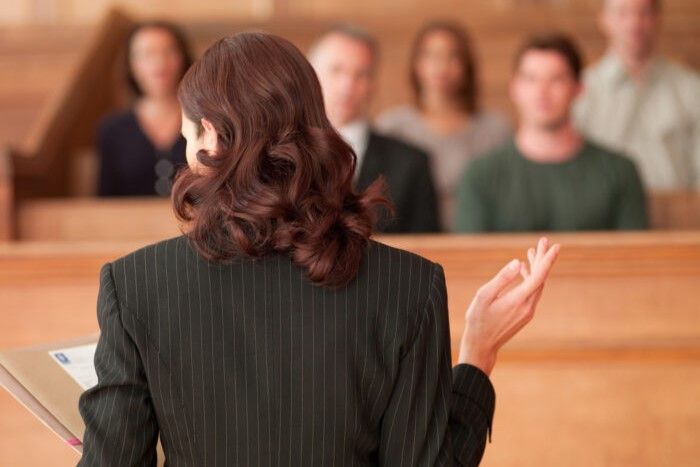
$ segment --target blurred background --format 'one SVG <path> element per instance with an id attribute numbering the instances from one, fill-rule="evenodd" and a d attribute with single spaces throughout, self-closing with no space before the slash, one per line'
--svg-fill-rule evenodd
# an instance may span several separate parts
<path id="1" fill-rule="evenodd" d="M 306 53 L 323 32 L 337 23 L 352 24 L 373 36 L 377 41 L 376 88 L 368 108 L 369 120 L 385 115 L 387 111 L 416 104 L 409 73 L 413 40 L 424 25 L 435 20 L 452 20 L 468 33 L 476 67 L 481 108 L 500 117 L 514 133 L 522 117 L 508 94 L 516 53 L 526 37 L 554 30 L 568 34 L 580 48 L 586 68 L 597 64 L 611 48 L 600 23 L 603 0 L 199 0 L 3 0 L 0 9 L 0 350 L 81 336 L 97 331 L 94 309 L 100 265 L 144 244 L 180 234 L 167 197 L 173 165 L 147 165 L 149 194 L 110 192 L 100 171 L 102 157 L 123 140 L 118 120 L 142 102 L 127 79 L 133 27 L 144 22 L 166 21 L 182 32 L 195 58 L 220 37 L 255 28 L 284 36 Z M 691 182 L 659 187 L 644 185 L 650 228 L 637 232 L 566 231 L 551 235 L 565 246 L 535 322 L 507 348 L 493 378 L 499 396 L 492 444 L 487 445 L 484 466 L 693 466 L 700 460 L 700 294 L 700 177 Z M 476 232 L 484 235 L 452 235 L 446 221 L 440 235 L 383 237 L 386 241 L 444 264 L 450 292 L 450 316 L 454 345 L 464 324 L 463 313 L 475 289 L 507 260 L 519 256 L 535 237 L 530 233 Z M 685 93 L 673 104 L 690 108 L 678 131 L 668 145 L 691 141 L 676 153 L 693 154 L 700 175 L 700 90 L 700 0 L 662 1 L 654 54 L 682 67 Z M 76 456 L 7 394 L 0 390 L 0 466 L 75 465 Z M 179 116 L 161 125 L 151 119 L 149 136 L 167 143 L 178 137 Z M 663 120 L 652 105 L 646 121 Z M 600 187 L 593 179 L 580 182 L 594 192 Z M 681 178 L 692 169 L 680 168 Z"/>
<path id="2" fill-rule="evenodd" d="M 15 189 L 18 198 L 46 196 L 87 196 L 95 193 L 96 166 L 94 140 L 100 117 L 112 110 L 128 105 L 129 96 L 123 77 L 125 37 L 133 23 L 149 18 L 168 19 L 180 25 L 190 39 L 195 56 L 221 36 L 249 28 L 260 28 L 283 35 L 304 50 L 328 26 L 339 21 L 359 24 L 377 37 L 381 50 L 377 91 L 372 103 L 373 114 L 412 101 L 408 73 L 408 60 L 413 37 L 423 24 L 432 19 L 455 19 L 469 30 L 478 60 L 483 104 L 487 107 L 513 116 L 507 93 L 507 84 L 511 74 L 513 55 L 523 38 L 532 33 L 555 28 L 568 32 L 577 40 L 589 65 L 605 52 L 605 41 L 597 22 L 601 0 L 578 0 L 362 1 L 351 2 L 340 0 L 306 1 L 159 1 L 4 0 L 0 15 L 0 147 L 11 148 L 15 165 Z M 661 53 L 697 69 L 700 65 L 700 4 L 692 0 L 665 1 L 659 45 Z"/>

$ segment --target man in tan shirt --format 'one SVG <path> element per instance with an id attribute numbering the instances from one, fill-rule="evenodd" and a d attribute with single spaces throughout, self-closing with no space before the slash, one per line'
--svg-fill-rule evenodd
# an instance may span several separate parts
<path id="1" fill-rule="evenodd" d="M 700 76 L 692 70 L 670 62 L 659 56 L 654 51 L 660 18 L 660 0 L 605 0 L 600 19 L 601 26 L 609 41 L 609 51 L 599 62 L 586 71 L 584 79 L 584 92 L 575 109 L 576 124 L 584 134 L 611 148 L 625 153 L 636 162 L 647 190 L 665 190 L 700 189 Z"/>

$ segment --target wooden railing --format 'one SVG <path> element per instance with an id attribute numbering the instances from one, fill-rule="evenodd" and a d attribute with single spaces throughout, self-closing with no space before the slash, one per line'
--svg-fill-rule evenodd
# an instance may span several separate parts
<path id="1" fill-rule="evenodd" d="M 25 200 L 17 203 L 15 235 L 16 240 L 51 241 L 95 241 L 154 240 L 179 234 L 179 228 L 173 214 L 169 200 L 157 199 L 116 198 L 111 199 L 78 198 L 74 199 L 35 199 Z M 651 194 L 649 206 L 652 228 L 656 230 L 700 230 L 700 192 L 670 192 Z"/>

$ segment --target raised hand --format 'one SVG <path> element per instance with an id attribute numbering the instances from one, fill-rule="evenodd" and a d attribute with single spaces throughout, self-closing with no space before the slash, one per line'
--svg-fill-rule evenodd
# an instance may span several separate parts
<path id="1" fill-rule="evenodd" d="M 488 375 L 492 371 L 499 349 L 524 327 L 533 317 L 546 280 L 561 248 L 557 243 L 550 247 L 548 239 L 542 237 L 535 248 L 530 248 L 527 253 L 528 263 L 514 259 L 478 290 L 466 313 L 466 326 L 461 341 L 458 363 L 468 363 L 478 367 Z M 516 283 L 518 277 L 523 279 Z"/>

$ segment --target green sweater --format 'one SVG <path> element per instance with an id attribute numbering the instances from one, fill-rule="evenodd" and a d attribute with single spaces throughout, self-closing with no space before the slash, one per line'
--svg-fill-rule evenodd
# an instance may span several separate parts
<path id="1" fill-rule="evenodd" d="M 587 141 L 573 158 L 561 163 L 538 163 L 525 158 L 512 141 L 499 149 L 473 161 L 466 170 L 458 190 L 457 231 L 467 232 L 577 231 L 582 230 L 644 229 L 648 226 L 645 196 L 638 172 L 631 160 Z"/>

